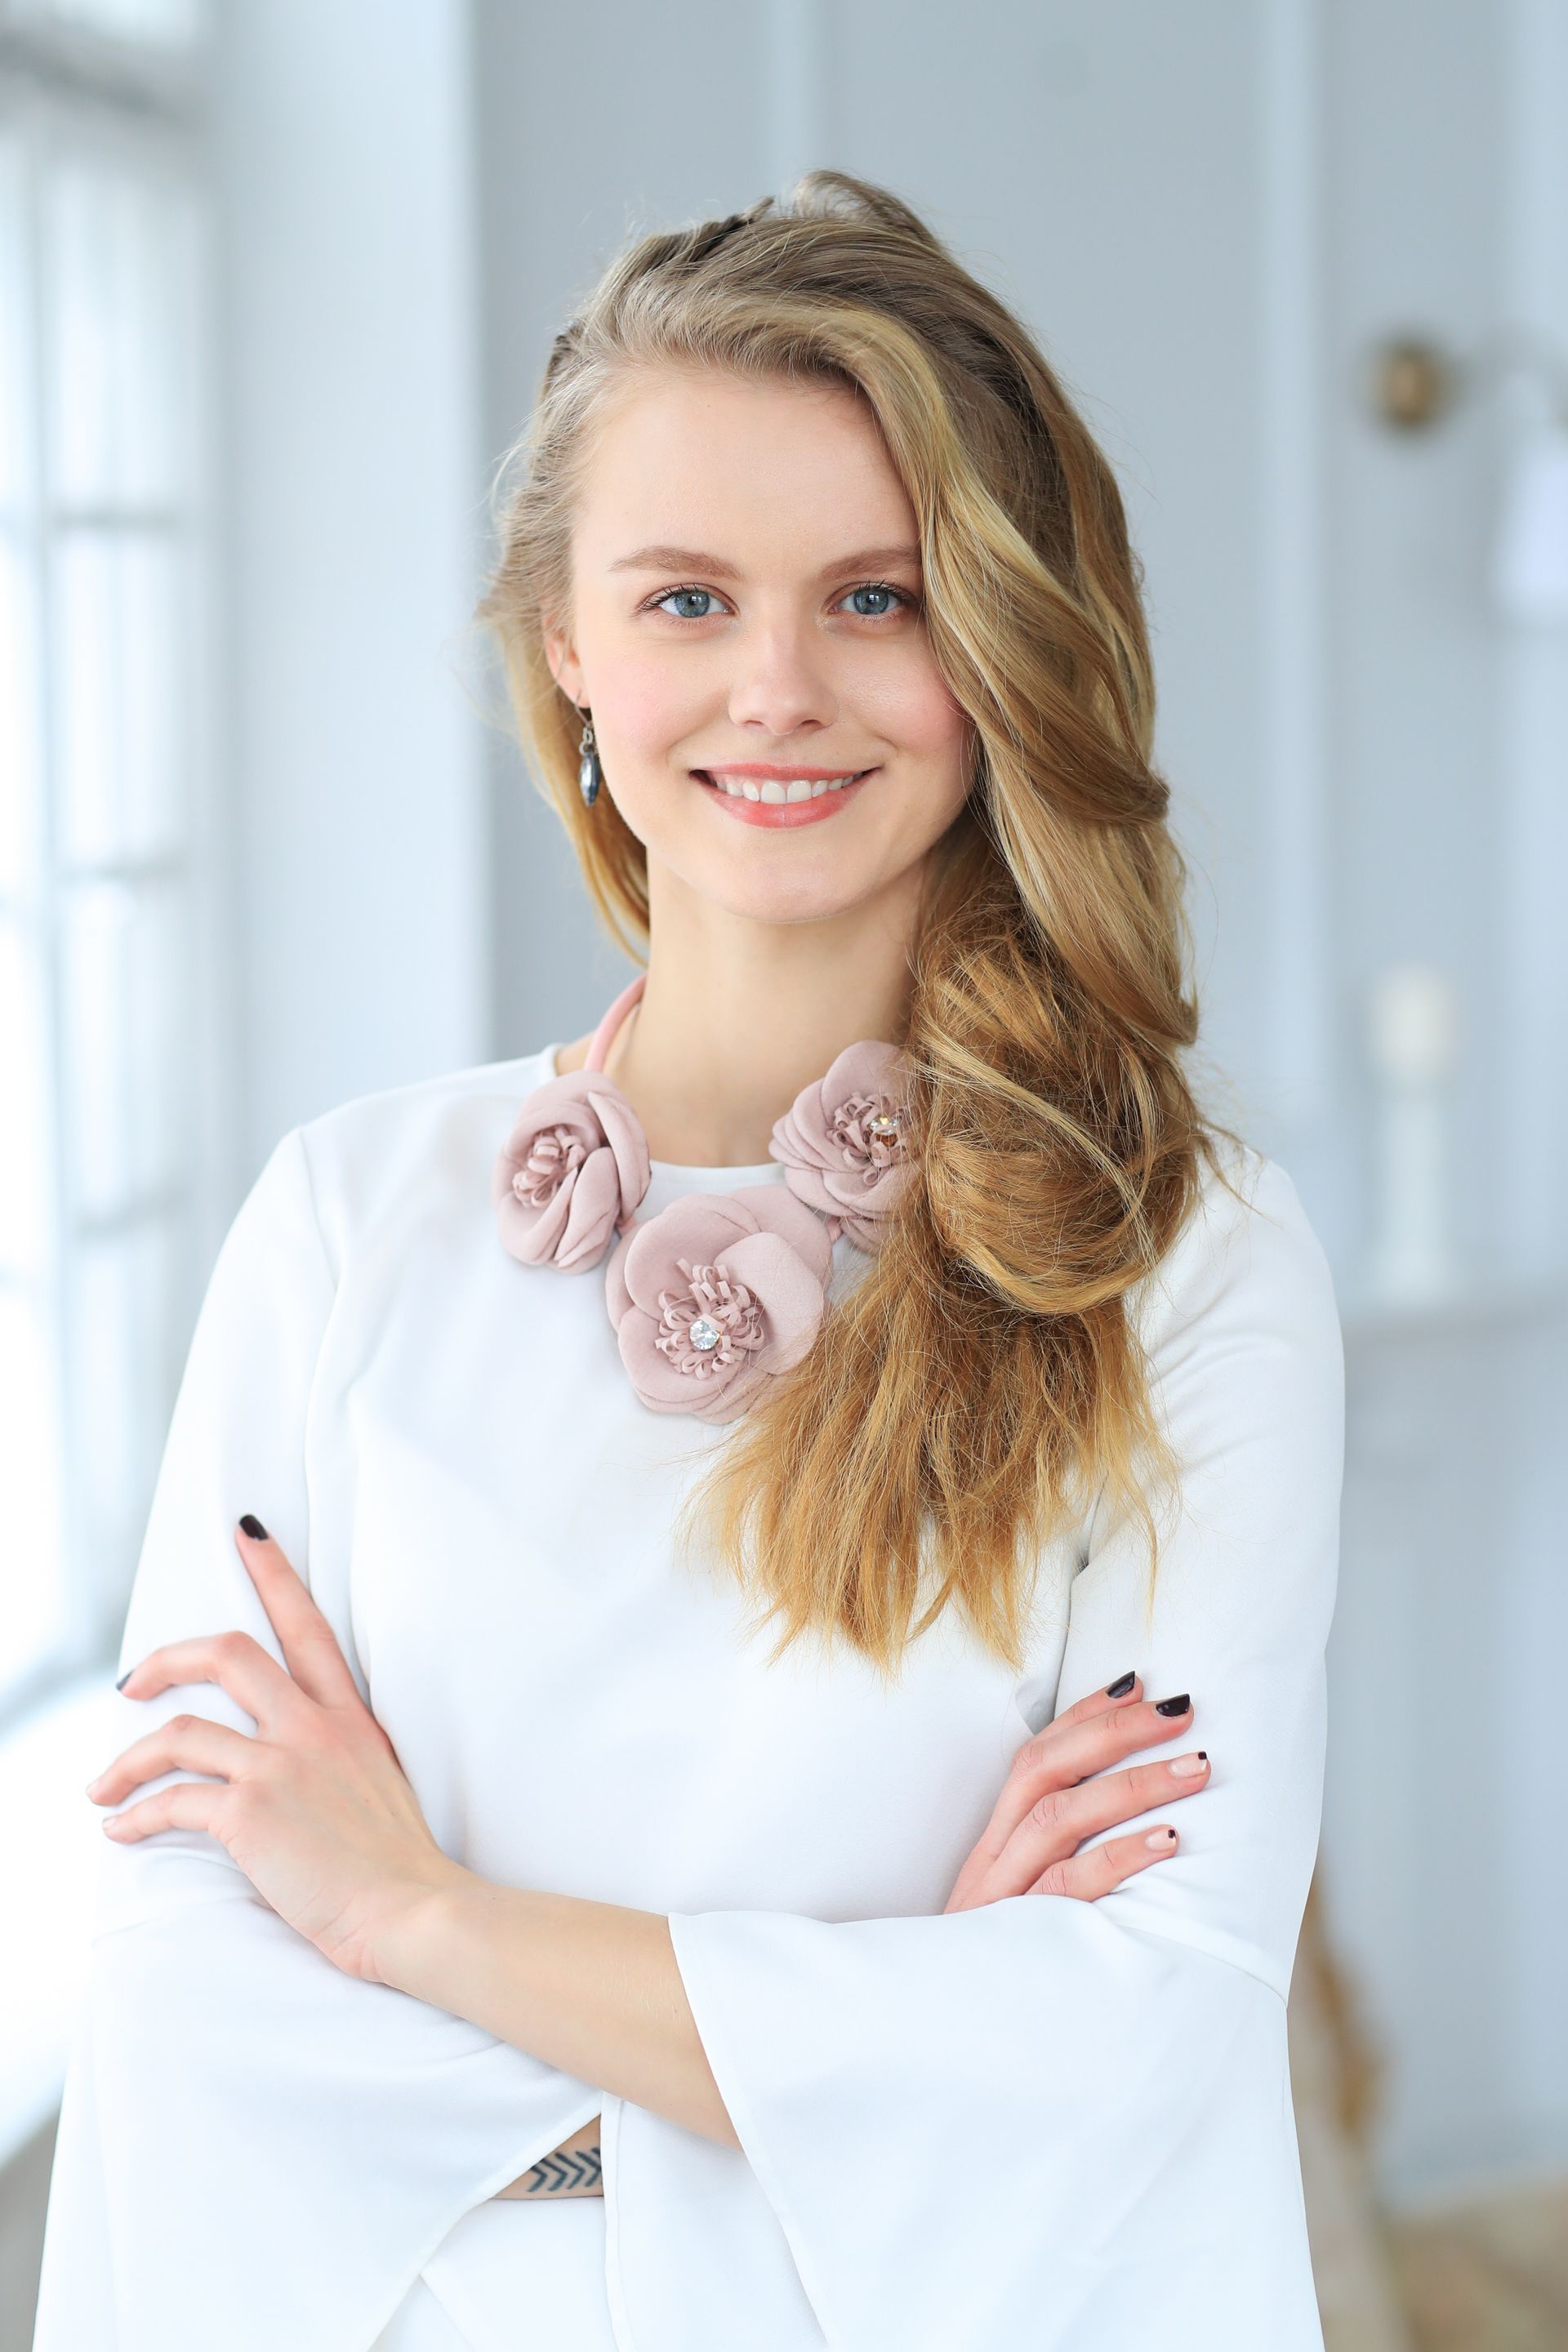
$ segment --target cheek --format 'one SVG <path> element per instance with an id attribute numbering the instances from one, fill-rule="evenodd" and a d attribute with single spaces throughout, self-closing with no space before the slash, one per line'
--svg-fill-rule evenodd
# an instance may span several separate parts
<path id="1" fill-rule="evenodd" d="M 925 646 L 910 649 L 911 658 L 890 667 L 879 681 L 865 715 L 920 774 L 928 779 L 933 794 L 956 804 L 965 792 L 970 720 L 952 694 Z"/>
<path id="2" fill-rule="evenodd" d="M 668 754 L 700 725 L 711 697 L 703 693 L 695 676 L 684 666 L 623 652 L 614 661 L 598 665 L 595 669 L 593 703 L 595 729 L 608 767 L 611 750 L 619 753 L 622 764 L 668 765 Z"/>

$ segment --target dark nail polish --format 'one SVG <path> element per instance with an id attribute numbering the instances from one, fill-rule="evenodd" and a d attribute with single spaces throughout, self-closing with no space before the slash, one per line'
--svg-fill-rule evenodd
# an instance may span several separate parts
<path id="1" fill-rule="evenodd" d="M 127 1671 L 117 1682 L 115 1685 L 117 1691 L 122 1691 L 126 1683 L 136 1669 L 132 1668 Z"/>
<path id="2" fill-rule="evenodd" d="M 1190 1695 L 1184 1693 L 1156 1703 L 1155 1712 L 1163 1717 L 1178 1717 L 1188 1710 Z"/>
<path id="3" fill-rule="evenodd" d="M 1114 1697 L 1124 1696 L 1131 1689 L 1135 1677 L 1135 1670 L 1130 1670 L 1105 1687 L 1105 1695 Z"/>
<path id="4" fill-rule="evenodd" d="M 1199 1750 L 1197 1754 L 1200 1759 L 1205 1762 L 1208 1760 L 1206 1751 Z"/>
<path id="5" fill-rule="evenodd" d="M 268 1530 L 255 1515 L 247 1512 L 239 1520 L 240 1528 L 253 1540 L 268 1540 Z"/>

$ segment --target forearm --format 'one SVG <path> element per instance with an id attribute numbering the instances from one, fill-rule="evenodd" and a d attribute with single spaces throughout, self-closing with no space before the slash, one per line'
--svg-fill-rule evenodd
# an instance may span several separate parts
<path id="1" fill-rule="evenodd" d="M 460 1870 L 410 1908 L 377 1947 L 378 1970 L 384 1980 L 426 2002 L 468 2020 L 547 2063 L 729 2147 L 740 2147 L 698 2034 L 663 1914 L 556 1895 L 507 1888 Z"/>

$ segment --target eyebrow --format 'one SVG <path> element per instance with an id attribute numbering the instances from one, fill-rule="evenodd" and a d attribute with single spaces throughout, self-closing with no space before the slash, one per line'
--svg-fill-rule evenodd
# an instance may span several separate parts
<path id="1" fill-rule="evenodd" d="M 733 580 L 741 576 L 737 568 L 711 552 L 667 545 L 650 545 L 616 560 L 610 567 L 611 571 L 632 570 L 701 572 L 712 577 Z M 854 572 L 872 572 L 902 564 L 920 566 L 920 549 L 906 544 L 861 550 L 838 558 L 823 569 L 822 578 Z"/>

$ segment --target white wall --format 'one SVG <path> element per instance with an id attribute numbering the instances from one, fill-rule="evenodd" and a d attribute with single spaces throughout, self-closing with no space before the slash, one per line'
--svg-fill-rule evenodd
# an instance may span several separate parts
<path id="1" fill-rule="evenodd" d="M 484 478 L 479 393 L 468 17 L 463 0 L 401 0 L 393 16 L 369 0 L 229 0 L 220 11 L 216 156 L 220 176 L 229 499 L 231 887 L 243 979 L 232 1184 L 245 1183 L 284 1129 L 352 1095 L 485 1058 L 489 1033 L 481 731 L 454 674 L 476 586 Z"/>

